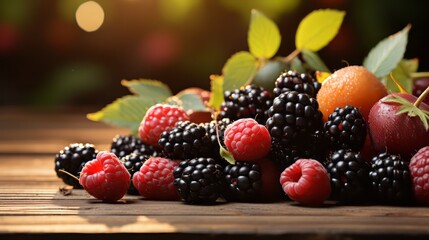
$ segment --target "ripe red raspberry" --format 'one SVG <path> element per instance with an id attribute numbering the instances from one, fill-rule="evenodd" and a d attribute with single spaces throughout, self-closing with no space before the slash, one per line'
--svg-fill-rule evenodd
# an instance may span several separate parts
<path id="1" fill-rule="evenodd" d="M 309 159 L 300 159 L 282 172 L 280 179 L 280 182 L 286 194 L 293 200 L 306 205 L 321 205 L 329 196 L 331 192 L 330 177 L 322 164 L 315 160 Z"/>
<path id="2" fill-rule="evenodd" d="M 179 198 L 174 185 L 173 184 L 174 179 L 173 172 L 175 168 L 179 165 L 179 161 L 175 160 L 170 160 L 165 158 L 157 157 L 152 157 L 145 161 L 145 162 L 138 172 L 133 175 L 133 183 L 137 190 L 139 191 L 140 195 L 147 199 L 160 200 L 176 200 Z"/>
<path id="3" fill-rule="evenodd" d="M 414 195 L 417 201 L 421 204 L 425 205 L 429 205 L 429 146 L 425 146 L 427 147 L 422 148 L 414 155 L 410 161 L 410 165 L 409 165 L 413 186 Z"/>
<path id="4" fill-rule="evenodd" d="M 105 202 L 114 202 L 122 198 L 126 193 L 130 184 L 130 174 L 124 166 L 116 156 L 115 154 L 106 151 L 102 151 L 97 154 L 96 158 L 86 163 L 81 172 L 79 182 L 90 195 Z"/>
<path id="5" fill-rule="evenodd" d="M 158 141 L 163 131 L 170 131 L 174 127 L 177 122 L 189 120 L 189 117 L 183 109 L 179 107 L 175 106 L 157 104 L 148 109 L 145 116 L 142 121 L 139 128 L 139 134 L 143 142 L 155 147 L 159 147 Z"/>
<path id="6" fill-rule="evenodd" d="M 254 161 L 262 159 L 270 151 L 271 145 L 271 138 L 269 133 L 265 126 L 258 124 L 254 119 L 248 118 L 244 118 L 236 121 L 229 125 L 225 131 L 224 136 L 224 142 L 227 148 L 232 154 L 236 160 L 245 161 Z"/>

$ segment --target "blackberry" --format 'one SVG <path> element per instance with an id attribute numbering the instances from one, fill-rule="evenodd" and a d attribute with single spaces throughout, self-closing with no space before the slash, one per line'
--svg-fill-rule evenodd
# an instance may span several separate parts
<path id="1" fill-rule="evenodd" d="M 404 204 L 410 201 L 412 193 L 411 194 L 412 183 L 410 175 L 409 164 L 408 162 L 401 160 L 400 155 L 390 155 L 386 153 L 382 153 L 372 159 L 371 169 L 369 174 L 372 193 L 372 195 L 376 201 L 383 203 L 394 204 Z"/>
<path id="2" fill-rule="evenodd" d="M 207 157 L 212 156 L 213 150 L 213 145 L 207 132 L 203 125 L 199 125 L 188 121 L 178 122 L 175 127 L 168 132 L 166 131 L 162 133 L 160 137 L 159 144 L 163 149 L 163 153 L 170 159 L 189 159 L 199 157 Z"/>
<path id="3" fill-rule="evenodd" d="M 342 202 L 359 202 L 365 199 L 369 185 L 369 178 L 368 174 L 369 170 L 369 166 L 363 159 L 360 154 L 350 150 L 341 149 L 333 152 L 325 166 L 330 175 L 332 192 L 330 197 L 334 200 L 338 200 Z"/>
<path id="4" fill-rule="evenodd" d="M 126 156 L 132 153 L 138 154 L 158 156 L 160 154 L 151 146 L 143 143 L 141 139 L 132 135 L 128 135 L 126 136 L 122 135 L 118 135 L 113 138 L 111 145 L 111 152 L 115 154 L 118 158 L 121 158 Z"/>
<path id="5" fill-rule="evenodd" d="M 260 166 L 256 163 L 248 162 L 237 161 L 235 165 L 229 165 L 224 168 L 225 184 L 225 190 L 224 194 L 225 199 L 229 201 L 250 202 L 258 200 L 259 193 L 262 188 L 262 174 Z"/>
<path id="6" fill-rule="evenodd" d="M 75 143 L 68 146 L 55 155 L 55 169 L 57 176 L 63 180 L 63 182 L 76 188 L 82 188 L 79 182 L 74 178 L 58 170 L 63 170 L 73 175 L 78 177 L 85 163 L 91 160 L 95 159 L 98 152 L 94 147 L 94 145 L 90 144 Z"/>
<path id="7" fill-rule="evenodd" d="M 311 98 L 307 94 L 290 91 L 281 94 L 275 98 L 273 104 L 268 111 L 269 117 L 266 123 L 266 126 L 274 142 L 280 142 L 285 146 L 287 146 L 299 140 L 299 139 L 309 135 L 322 126 L 322 114 L 319 110 L 319 106 L 315 98 Z"/>
<path id="8" fill-rule="evenodd" d="M 217 140 L 215 119 L 209 123 L 205 123 L 204 126 L 209 137 L 212 145 L 213 154 L 212 157 L 219 161 L 217 162 L 223 166 L 227 164 L 227 162 L 223 160 L 222 159 L 219 153 L 220 149 L 218 140 Z M 224 133 L 227 127 L 231 122 L 229 118 L 225 118 L 218 121 L 217 122 L 219 133 L 219 140 L 222 145 L 224 141 Z"/>
<path id="9" fill-rule="evenodd" d="M 299 73 L 295 71 L 290 70 L 282 73 L 275 82 L 275 87 L 273 91 L 275 97 L 276 97 L 283 93 L 290 91 L 295 91 L 301 93 L 306 93 L 311 97 L 316 98 L 317 92 L 321 89 L 321 84 L 314 79 L 311 75 L 303 73 Z"/>
<path id="10" fill-rule="evenodd" d="M 318 161 L 322 163 L 325 161 L 329 151 L 329 144 L 323 130 L 316 130 L 316 131 L 312 133 L 309 137 L 302 142 L 300 147 L 304 153 L 303 155 L 307 157 Z"/>
<path id="11" fill-rule="evenodd" d="M 187 160 L 180 162 L 179 166 L 174 171 L 174 184 L 180 197 L 187 203 L 196 204 L 210 204 L 215 202 L 220 197 L 223 184 L 223 169 L 213 158 L 195 158 L 193 159 Z"/>
<path id="12" fill-rule="evenodd" d="M 283 144 L 280 142 L 276 141 L 272 141 L 272 146 L 271 157 L 270 157 L 279 169 L 281 171 L 282 171 L 291 165 L 297 160 L 300 158 L 305 158 L 305 156 L 303 152 L 295 145 L 288 146 Z"/>
<path id="13" fill-rule="evenodd" d="M 272 104 L 272 98 L 271 93 L 266 90 L 265 89 L 254 84 L 252 84 L 233 91 L 225 91 L 224 96 L 224 101 L 220 107 L 221 111 L 219 115 L 221 119 L 225 118 L 229 118 L 231 120 L 236 120 L 242 118 L 254 118 L 257 122 L 264 125 L 267 118 L 267 111 Z"/>
<path id="14" fill-rule="evenodd" d="M 329 115 L 328 120 L 324 125 L 324 130 L 332 148 L 336 150 L 337 149 L 350 149 L 358 151 L 363 147 L 365 141 L 366 135 L 366 124 L 358 108 L 352 106 L 348 105 L 342 109 L 337 107 L 331 115 Z"/>
<path id="15" fill-rule="evenodd" d="M 120 159 L 130 174 L 131 176 L 131 183 L 128 190 L 128 193 L 133 195 L 137 195 L 139 194 L 138 190 L 134 187 L 132 180 L 134 173 L 140 171 L 140 169 L 144 163 L 151 156 L 140 154 L 132 153 Z"/>

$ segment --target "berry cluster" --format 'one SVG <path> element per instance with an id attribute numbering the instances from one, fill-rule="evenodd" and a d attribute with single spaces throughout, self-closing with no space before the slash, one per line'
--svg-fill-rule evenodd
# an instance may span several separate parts
<path id="1" fill-rule="evenodd" d="M 424 130 L 427 110 L 418 111 L 419 99 L 410 107 L 406 98 L 396 95 L 372 104 L 371 112 L 366 108 L 371 104 L 352 98 L 344 100 L 342 94 L 361 91 L 356 81 L 373 81 L 366 69 L 351 66 L 332 75 L 323 86 L 310 75 L 293 71 L 285 71 L 277 79 L 272 93 L 256 85 L 248 85 L 239 89 L 225 92 L 218 119 L 205 123 L 194 123 L 188 113 L 180 107 L 163 104 L 157 104 L 148 110 L 140 125 L 139 136 L 117 136 L 113 139 L 110 152 L 98 152 L 93 145 L 73 144 L 58 153 L 55 159 L 55 170 L 65 183 L 77 187 L 81 186 L 90 194 L 98 199 L 108 202 L 118 201 L 127 193 L 141 195 L 144 199 L 165 200 L 181 200 L 189 204 L 212 204 L 222 198 L 227 201 L 246 202 L 270 201 L 280 198 L 281 188 L 290 199 L 305 205 L 320 206 L 328 199 L 345 204 L 349 203 L 358 204 L 371 202 L 381 204 L 409 204 L 415 202 L 429 205 L 429 163 L 428 130 Z M 416 124 L 415 131 L 428 137 L 410 141 L 406 148 L 397 147 L 385 133 L 385 127 L 377 121 L 388 113 L 390 103 L 403 105 L 399 113 L 412 111 L 417 117 L 411 115 L 399 116 L 405 123 Z M 385 141 L 383 151 L 376 147 L 381 141 Z M 337 91 L 327 98 L 325 94 L 333 89 Z M 362 80 L 350 81 L 356 76 L 366 78 Z M 346 91 L 341 84 L 351 87 Z M 394 136 L 402 134 L 401 129 L 395 129 L 399 132 Z M 72 175 L 79 176 L 78 182 Z"/>

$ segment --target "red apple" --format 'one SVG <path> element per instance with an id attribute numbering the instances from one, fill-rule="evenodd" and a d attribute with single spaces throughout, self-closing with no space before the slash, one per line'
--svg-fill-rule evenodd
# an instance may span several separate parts
<path id="1" fill-rule="evenodd" d="M 392 154 L 399 154 L 405 159 L 409 159 L 421 148 L 429 145 L 429 130 L 424 125 L 423 121 L 418 117 L 409 112 L 398 113 L 398 111 L 404 107 L 409 109 L 413 107 L 417 100 L 417 97 L 406 93 L 393 93 L 381 99 L 371 108 L 368 120 L 369 130 L 374 149 L 377 153 L 388 152 Z M 429 111 L 429 106 L 421 101 L 425 96 L 422 97 L 414 110 L 420 111 L 421 110 Z M 398 98 L 402 103 L 397 102 Z M 391 101 L 396 98 L 395 102 Z"/>

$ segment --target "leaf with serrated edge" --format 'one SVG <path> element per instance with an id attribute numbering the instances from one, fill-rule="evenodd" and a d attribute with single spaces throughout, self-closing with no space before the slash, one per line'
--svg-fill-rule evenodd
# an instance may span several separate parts
<path id="1" fill-rule="evenodd" d="M 220 107 L 224 99 L 223 96 L 224 98 L 223 86 L 224 78 L 223 76 L 215 75 L 211 75 L 210 77 L 211 83 L 211 87 L 210 100 L 208 104 L 209 106 L 213 107 L 216 111 L 220 110 Z"/>
<path id="2" fill-rule="evenodd" d="M 244 85 L 251 80 L 254 76 L 256 72 L 258 63 L 256 58 L 248 52 L 243 51 L 235 54 L 228 59 L 222 71 L 224 76 L 224 80 L 223 89 L 224 91 L 237 89 Z"/>
<path id="3" fill-rule="evenodd" d="M 396 115 L 405 114 L 405 113 L 410 117 L 414 117 L 418 116 L 422 122 L 427 132 L 429 128 L 429 122 L 428 124 L 429 118 L 429 111 L 423 110 L 419 108 L 412 103 L 405 99 L 399 96 L 392 96 L 382 100 L 384 101 L 382 102 L 388 102 L 397 103 L 401 105 L 396 113 Z"/>
<path id="4" fill-rule="evenodd" d="M 316 10 L 307 15 L 300 23 L 297 30 L 296 34 L 295 43 L 297 49 L 303 49 L 305 48 L 310 50 L 316 52 L 324 47 L 335 37 L 338 32 L 344 18 L 346 12 L 330 9 L 325 9 L 321 10 Z"/>
<path id="5" fill-rule="evenodd" d="M 229 163 L 233 165 L 235 165 L 236 161 L 231 153 L 224 148 L 225 147 L 220 146 L 220 156 L 223 158 Z"/>
<path id="6" fill-rule="evenodd" d="M 279 30 L 277 26 L 274 22 L 258 11 L 253 9 L 251 13 L 251 18 L 249 30 L 248 35 L 248 43 L 250 52 L 255 56 L 259 58 L 263 58 L 268 59 L 274 56 L 278 50 L 280 45 L 281 40 L 281 36 Z"/>
<path id="7" fill-rule="evenodd" d="M 407 25 L 404 29 L 397 33 L 388 37 L 380 42 L 370 51 L 368 55 L 365 59 L 363 63 L 364 66 L 375 75 L 380 78 L 387 75 L 396 67 L 403 57 L 405 52 L 408 39 L 408 35 L 411 25 Z"/>
<path id="8" fill-rule="evenodd" d="M 405 88 L 406 92 L 411 93 L 412 91 L 413 83 L 412 79 L 411 74 L 417 72 L 418 66 L 418 59 L 402 59 L 396 67 L 392 72 L 392 74 L 396 81 L 400 84 Z M 396 92 L 400 92 L 400 90 L 392 79 L 390 79 L 390 76 L 387 76 L 388 80 L 386 82 L 386 87 L 389 91 Z"/>
<path id="9" fill-rule="evenodd" d="M 184 94 L 179 94 L 175 96 L 181 101 L 181 105 L 184 110 L 186 111 L 190 110 L 197 111 L 206 111 L 206 107 L 200 95 L 199 94 L 191 93 L 182 93 Z"/>
<path id="10" fill-rule="evenodd" d="M 113 102 L 109 104 L 99 111 L 94 113 L 87 114 L 87 118 L 93 121 L 101 121 L 108 124 L 118 127 L 127 128 L 131 130 L 132 132 L 136 132 L 146 112 L 154 103 L 151 99 L 149 99 L 137 96 L 132 96 L 128 95 L 118 99 Z"/>
<path id="11" fill-rule="evenodd" d="M 301 50 L 303 58 L 312 70 L 317 70 L 323 72 L 330 72 L 330 71 L 322 60 L 318 55 L 318 54 L 310 50 L 306 49 L 303 49 Z"/>
<path id="12" fill-rule="evenodd" d="M 165 84 L 161 82 L 156 80 L 143 79 L 139 79 L 137 80 L 123 80 L 122 79 L 121 84 L 126 87 L 133 93 L 137 95 L 139 95 L 146 98 L 150 98 L 157 102 L 162 102 L 166 99 L 172 95 L 172 93 L 169 87 Z"/>

